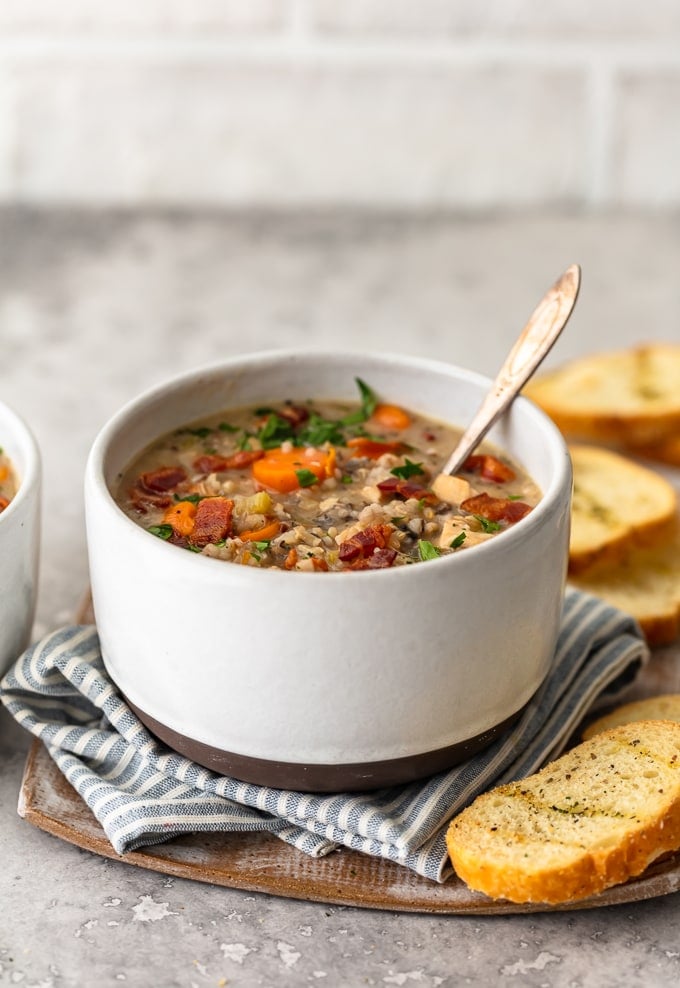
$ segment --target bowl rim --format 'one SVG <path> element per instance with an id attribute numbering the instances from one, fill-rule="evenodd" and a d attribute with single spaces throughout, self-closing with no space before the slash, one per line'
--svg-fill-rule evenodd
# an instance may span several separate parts
<path id="1" fill-rule="evenodd" d="M 177 548 L 158 538 L 150 540 L 147 532 L 127 515 L 116 502 L 105 479 L 105 463 L 111 445 L 128 422 L 146 406 L 187 387 L 200 378 L 245 369 L 255 371 L 259 366 L 268 365 L 278 360 L 314 361 L 353 361 L 359 366 L 368 360 L 392 367 L 446 375 L 469 382 L 483 390 L 491 389 L 492 380 L 482 374 L 445 361 L 386 352 L 307 348 L 303 349 L 275 349 L 239 354 L 221 361 L 201 365 L 155 384 L 127 402 L 107 420 L 96 436 L 89 453 L 85 473 L 85 502 L 87 507 L 90 492 L 97 494 L 112 519 L 123 525 L 131 538 L 139 540 L 140 551 L 161 552 L 160 559 L 177 559 Z M 572 467 L 566 441 L 551 419 L 530 399 L 520 395 L 514 399 L 545 434 L 554 451 L 555 470 L 535 509 L 499 537 L 474 546 L 474 555 L 479 561 L 490 553 L 509 550 L 543 523 L 545 518 L 557 508 L 562 491 L 571 491 Z M 416 579 L 424 567 L 417 565 L 360 571 L 332 571 L 332 581 L 364 579 L 370 574 L 373 580 Z M 272 567 L 238 566 L 239 581 L 290 580 L 291 574 Z M 191 567 L 213 567 L 214 574 L 225 571 L 233 578 L 234 567 L 225 567 L 223 562 L 199 553 L 183 553 L 184 565 Z M 461 566 L 470 553 L 462 552 L 428 560 L 428 571 L 433 566 Z M 296 571 L 293 578 L 319 581 L 317 572 Z"/>
<path id="2" fill-rule="evenodd" d="M 41 460 L 39 448 L 34 435 L 24 419 L 7 403 L 0 401 L 0 416 L 9 423 L 12 437 L 21 448 L 25 461 L 18 479 L 17 492 L 3 512 L 0 512 L 0 526 L 20 510 L 23 503 L 38 489 L 41 473 Z"/>

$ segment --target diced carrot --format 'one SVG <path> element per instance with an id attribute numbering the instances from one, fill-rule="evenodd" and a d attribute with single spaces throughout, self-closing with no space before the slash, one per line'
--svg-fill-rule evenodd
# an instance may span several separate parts
<path id="1" fill-rule="evenodd" d="M 238 536 L 242 541 L 266 541 L 275 537 L 279 532 L 281 527 L 279 521 L 273 521 L 256 530 L 249 530 L 239 533 Z"/>
<path id="2" fill-rule="evenodd" d="M 9 505 L 10 501 L 6 498 L 5 497 L 0 495 L 0 512 L 4 510 Z"/>
<path id="3" fill-rule="evenodd" d="M 264 456 L 252 464 L 253 478 L 264 487 L 285 493 L 307 486 L 304 481 L 306 472 L 312 473 L 319 483 L 332 474 L 332 454 L 325 450 L 320 450 L 309 447 L 295 447 L 284 451 L 280 446 L 267 451 Z"/>
<path id="4" fill-rule="evenodd" d="M 371 420 L 384 428 L 398 431 L 402 431 L 409 427 L 411 423 L 411 418 L 405 410 L 398 406 L 390 404 L 378 404 L 375 408 Z"/>
<path id="5" fill-rule="evenodd" d="M 294 547 L 289 550 L 284 563 L 284 567 L 286 570 L 290 570 L 294 569 L 298 561 L 298 555 L 297 551 Z"/>
<path id="6" fill-rule="evenodd" d="M 191 534 L 194 528 L 197 508 L 193 502 L 189 501 L 180 501 L 169 506 L 164 513 L 163 520 L 163 524 L 170 524 L 177 535 L 185 537 Z"/>
<path id="7" fill-rule="evenodd" d="M 380 441 L 374 440 L 364 437 L 356 437 L 348 440 L 346 446 L 352 450 L 354 455 L 361 458 L 378 459 L 386 453 L 399 453 L 404 451 L 404 444 L 398 441 Z"/>
<path id="8" fill-rule="evenodd" d="M 4 481 L 8 478 L 9 472 L 8 467 L 4 465 L 0 465 L 0 482 Z"/>

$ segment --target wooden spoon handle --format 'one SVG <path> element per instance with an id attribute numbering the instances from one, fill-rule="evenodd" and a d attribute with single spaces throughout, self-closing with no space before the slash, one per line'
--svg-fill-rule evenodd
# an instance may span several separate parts
<path id="1" fill-rule="evenodd" d="M 550 350 L 569 319 L 579 292 L 581 274 L 579 265 L 570 266 L 546 294 L 537 307 L 506 358 L 489 392 L 441 472 L 445 474 L 455 473 L 501 415 L 534 372 Z"/>

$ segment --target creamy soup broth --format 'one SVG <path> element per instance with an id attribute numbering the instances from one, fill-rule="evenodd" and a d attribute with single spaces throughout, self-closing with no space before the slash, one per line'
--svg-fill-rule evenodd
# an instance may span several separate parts
<path id="1" fill-rule="evenodd" d="M 485 443 L 454 478 L 438 472 L 460 436 L 460 430 L 379 399 L 365 383 L 357 379 L 360 395 L 358 403 L 306 400 L 230 410 L 165 435 L 144 451 L 120 477 L 115 497 L 123 511 L 149 533 L 181 548 L 231 563 L 303 571 L 379 569 L 425 561 L 468 549 L 499 535 L 526 516 L 540 499 L 540 490 L 523 469 L 504 454 Z"/>
<path id="2" fill-rule="evenodd" d="M 0 446 L 0 513 L 6 508 L 16 494 L 18 487 L 18 483 L 15 471 L 9 458 Z"/>

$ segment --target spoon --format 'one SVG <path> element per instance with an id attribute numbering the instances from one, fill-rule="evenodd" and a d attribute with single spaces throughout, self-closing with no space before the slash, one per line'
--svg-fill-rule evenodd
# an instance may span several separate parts
<path id="1" fill-rule="evenodd" d="M 572 264 L 549 290 L 538 305 L 507 356 L 491 388 L 459 442 L 441 470 L 441 474 L 455 474 L 496 421 L 507 408 L 549 352 L 570 317 L 579 292 L 581 272 L 579 265 Z"/>

